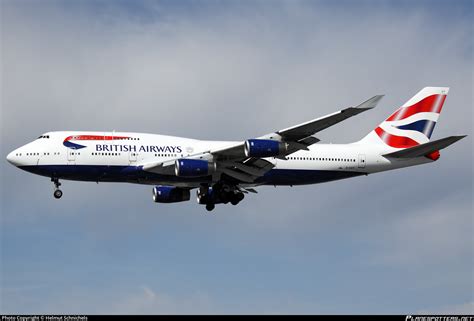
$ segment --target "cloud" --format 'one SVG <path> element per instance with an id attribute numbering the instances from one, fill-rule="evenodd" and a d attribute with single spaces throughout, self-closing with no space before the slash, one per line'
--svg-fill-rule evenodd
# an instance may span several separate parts
<path id="1" fill-rule="evenodd" d="M 470 200 L 454 196 L 440 200 L 418 210 L 412 211 L 407 215 L 402 215 L 390 224 L 383 227 L 378 225 L 379 229 L 375 234 L 378 240 L 383 240 L 382 256 L 379 258 L 387 264 L 397 264 L 409 266 L 419 266 L 424 267 L 428 264 L 448 263 L 462 258 L 469 259 L 474 253 L 472 245 L 472 225 L 467 224 L 472 221 L 472 204 Z M 454 208 L 452 204 L 458 204 Z M 398 215 L 394 211 L 392 215 Z"/>
<path id="2" fill-rule="evenodd" d="M 142 23 L 122 13 L 115 18 L 101 15 L 87 15 L 53 7 L 38 8 L 31 4 L 27 6 L 6 8 L 4 27 L 4 70 L 7 80 L 4 102 L 6 118 L 17 119 L 24 110 L 35 109 L 38 115 L 55 115 L 54 119 L 46 117 L 27 131 L 36 131 L 78 127 L 86 129 L 124 129 L 197 136 L 202 138 L 241 139 L 243 135 L 256 135 L 311 118 L 357 103 L 376 93 L 388 93 L 387 110 L 360 117 L 361 126 L 352 132 L 333 130 L 323 137 L 332 141 L 353 139 L 362 136 L 397 106 L 425 85 L 448 81 L 458 91 L 469 92 L 469 73 L 457 73 L 466 62 L 465 53 L 469 33 L 460 22 L 436 33 L 422 33 L 432 27 L 424 25 L 429 17 L 417 12 L 405 16 L 403 24 L 391 24 L 393 14 L 382 11 L 369 20 L 355 24 L 356 19 L 340 13 L 339 20 L 328 19 L 324 8 L 318 9 L 302 4 L 271 9 L 265 6 L 265 15 L 251 15 L 245 7 L 241 8 L 242 16 L 229 11 L 217 11 L 214 18 L 188 20 L 186 15 L 163 14 L 149 23 Z M 441 65 L 437 71 L 431 67 L 447 55 L 451 58 L 450 67 Z M 465 128 L 470 128 L 469 119 L 455 116 L 447 119 L 458 119 Z M 5 132 L 13 131 L 12 124 L 5 122 Z M 287 27 L 275 27 L 278 20 Z M 380 77 L 389 79 L 381 86 Z M 208 119 L 215 120 L 206 127 Z M 345 25 L 338 22 L 347 18 Z M 440 37 L 446 41 L 439 45 Z M 369 42 L 371 54 L 367 54 Z"/>
<path id="3" fill-rule="evenodd" d="M 421 310 L 416 314 L 430 314 L 451 315 L 472 315 L 474 312 L 474 302 L 465 302 L 467 303 L 459 304 L 455 304 L 447 306 L 444 306 L 440 308 L 433 310 Z"/>
<path id="4" fill-rule="evenodd" d="M 204 293 L 194 293 L 187 296 L 174 297 L 163 293 L 157 293 L 147 286 L 143 286 L 140 292 L 135 293 L 119 301 L 116 307 L 112 307 L 111 310 L 118 314 L 203 314 L 216 313 L 215 308 L 213 307 L 209 297 Z"/>

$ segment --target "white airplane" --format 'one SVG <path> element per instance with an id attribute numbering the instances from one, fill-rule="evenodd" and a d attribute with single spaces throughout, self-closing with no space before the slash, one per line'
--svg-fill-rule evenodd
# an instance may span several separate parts
<path id="1" fill-rule="evenodd" d="M 160 203 L 172 203 L 190 200 L 190 190 L 196 188 L 198 204 L 205 204 L 208 211 L 214 210 L 215 204 L 224 203 L 238 204 L 248 192 L 256 193 L 254 187 L 262 185 L 288 186 L 320 183 L 433 162 L 440 157 L 441 150 L 466 136 L 452 136 L 433 141 L 430 138 L 449 89 L 444 87 L 425 87 L 360 141 L 349 144 L 320 144 L 314 134 L 351 117 L 375 107 L 384 95 L 377 95 L 355 107 L 350 107 L 323 117 L 252 139 L 238 142 L 218 141 L 206 141 L 170 136 L 124 132 L 101 132 L 59 131 L 46 133 L 29 143 L 11 152 L 6 158 L 10 163 L 26 171 L 51 178 L 55 187 L 54 198 L 62 198 L 59 179 L 100 182 L 123 182 L 156 185 L 153 189 L 153 201 Z"/>

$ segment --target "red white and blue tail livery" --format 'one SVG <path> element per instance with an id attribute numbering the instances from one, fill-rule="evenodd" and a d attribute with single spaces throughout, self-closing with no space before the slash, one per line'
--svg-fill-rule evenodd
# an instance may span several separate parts
<path id="1" fill-rule="evenodd" d="M 436 140 L 431 138 L 449 91 L 448 87 L 426 87 L 405 103 L 365 137 L 353 144 L 323 144 L 314 135 L 327 128 L 375 107 L 384 96 L 377 95 L 358 105 L 259 137 L 236 142 L 220 141 L 207 141 L 163 135 L 121 132 L 102 132 L 58 131 L 43 134 L 33 141 L 11 152 L 7 157 L 8 161 L 23 170 L 50 178 L 55 187 L 54 196 L 61 199 L 60 180 L 103 182 L 123 182 L 154 185 L 152 192 L 154 201 L 160 203 L 175 203 L 189 200 L 191 190 L 196 189 L 197 203 L 205 205 L 207 210 L 213 210 L 216 204 L 237 204 L 249 193 L 258 193 L 254 188 L 263 185 L 285 186 L 321 183 L 411 166 L 435 162 L 440 156 L 441 150 L 466 136 L 452 136 Z"/>
<path id="2" fill-rule="evenodd" d="M 427 87 L 423 89 L 390 116 L 365 138 L 367 142 L 377 143 L 382 143 L 393 148 L 408 148 L 427 143 L 430 139 L 440 114 L 449 89 L 444 87 Z"/>

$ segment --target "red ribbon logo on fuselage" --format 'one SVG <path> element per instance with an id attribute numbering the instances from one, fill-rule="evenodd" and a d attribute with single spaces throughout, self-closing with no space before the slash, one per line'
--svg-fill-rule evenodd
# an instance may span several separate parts
<path id="1" fill-rule="evenodd" d="M 63 141 L 63 145 L 69 148 L 74 149 L 81 149 L 87 147 L 87 146 L 82 145 L 71 142 L 72 141 L 100 141 L 121 140 L 125 140 L 130 138 L 131 137 L 120 136 L 116 136 L 96 135 L 71 135 L 73 136 L 69 136 Z"/>

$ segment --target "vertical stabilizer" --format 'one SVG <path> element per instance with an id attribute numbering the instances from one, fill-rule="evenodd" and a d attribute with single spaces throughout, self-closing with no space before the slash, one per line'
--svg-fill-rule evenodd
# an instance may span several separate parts
<path id="1" fill-rule="evenodd" d="M 400 149 L 412 147 L 429 142 L 435 126 L 437 122 L 449 89 L 448 87 L 425 87 L 409 100 L 366 136 L 358 143 L 384 145 L 389 148 Z"/>

